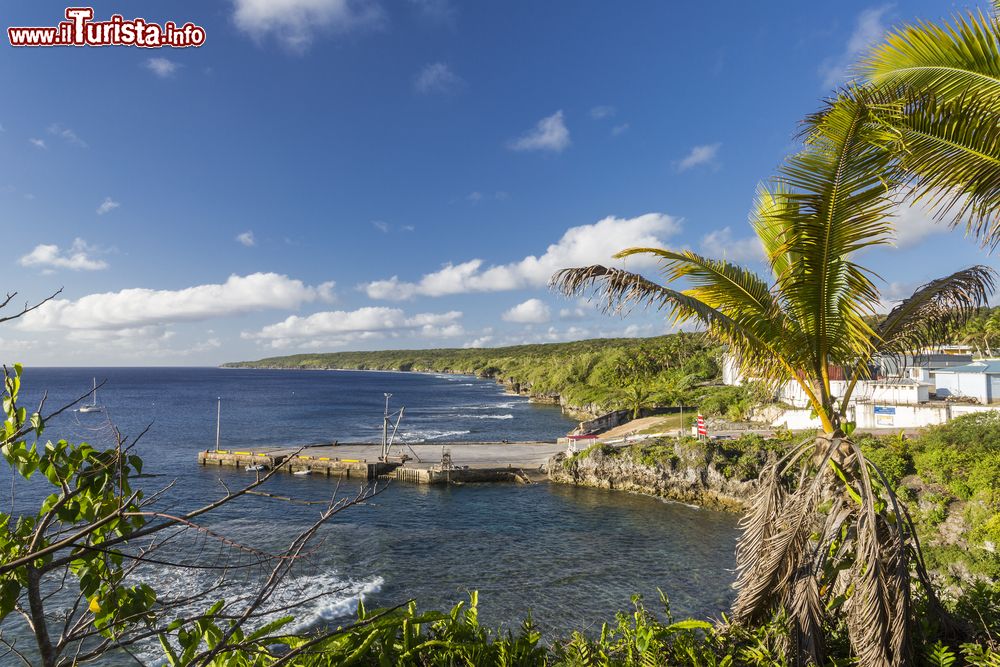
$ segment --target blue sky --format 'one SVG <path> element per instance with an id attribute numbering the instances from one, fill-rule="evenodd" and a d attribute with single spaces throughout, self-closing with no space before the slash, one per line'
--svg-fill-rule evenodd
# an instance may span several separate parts
<path id="1" fill-rule="evenodd" d="M 793 146 L 798 120 L 813 110 L 830 87 L 845 80 L 849 63 L 888 27 L 916 18 L 939 19 L 970 5 L 935 2 L 748 3 L 578 2 L 459 3 L 453 0 L 235 0 L 231 2 L 143 2 L 141 15 L 150 22 L 190 21 L 206 27 L 207 43 L 198 49 L 78 48 L 0 49 L 0 226 L 12 264 L 3 290 L 19 292 L 17 302 L 36 300 L 63 286 L 59 299 L 0 331 L 0 357 L 36 365 L 196 365 L 306 351 L 513 344 L 614 335 L 652 335 L 669 330 L 661 315 L 610 318 L 546 290 L 545 278 L 557 267 L 602 261 L 627 245 L 657 243 L 747 262 L 759 261 L 746 218 L 757 182 L 769 177 Z M 910 210 L 900 219 L 900 248 L 871 251 L 868 261 L 885 279 L 886 298 L 897 298 L 928 280 L 969 264 L 996 261 L 973 243 Z M 56 25 L 66 5 L 36 1 L 5 2 L 4 26 Z M 134 18 L 138 3 L 94 3 L 98 20 L 117 12 Z"/>

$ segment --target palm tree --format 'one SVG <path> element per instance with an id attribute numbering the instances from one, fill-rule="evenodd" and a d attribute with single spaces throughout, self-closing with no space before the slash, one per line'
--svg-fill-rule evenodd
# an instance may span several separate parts
<path id="1" fill-rule="evenodd" d="M 848 436 L 847 406 L 854 383 L 869 376 L 878 355 L 895 354 L 940 343 L 950 327 L 965 321 L 986 302 L 995 282 L 992 270 L 978 265 L 928 283 L 881 318 L 874 317 L 881 303 L 874 273 L 855 261 L 859 250 L 890 243 L 898 192 L 905 178 L 893 153 L 883 148 L 896 134 L 878 123 L 871 105 L 846 93 L 809 120 L 805 146 L 782 167 L 777 178 L 760 189 L 750 220 L 768 256 L 771 274 L 768 279 L 742 266 L 690 252 L 630 247 L 615 256 L 649 255 L 659 260 L 663 285 L 639 274 L 599 265 L 565 269 L 553 275 L 553 285 L 566 294 L 599 297 L 607 311 L 623 313 L 636 306 L 667 310 L 675 322 L 697 321 L 711 338 L 727 345 L 744 374 L 776 386 L 792 380 L 801 387 L 822 425 L 819 433 L 794 447 L 762 473 L 756 495 L 744 520 L 737 552 L 737 596 L 732 617 L 735 624 L 752 624 L 783 614 L 787 618 L 791 652 L 798 662 L 824 664 L 823 628 L 833 615 L 844 620 L 859 664 L 874 666 L 911 664 L 911 568 L 933 600 L 911 522 L 888 482 Z M 845 397 L 836 397 L 831 389 L 830 366 L 848 368 L 852 382 Z M 670 287 L 686 280 L 687 290 Z"/>

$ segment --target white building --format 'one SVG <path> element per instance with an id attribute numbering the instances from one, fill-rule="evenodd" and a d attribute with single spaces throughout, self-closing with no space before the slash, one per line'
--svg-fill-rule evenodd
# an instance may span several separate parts
<path id="1" fill-rule="evenodd" d="M 857 382 L 852 394 L 851 403 L 887 403 L 905 405 L 914 405 L 930 401 L 931 383 L 907 378 L 900 379 L 883 379 Z M 810 407 L 809 401 L 798 382 L 789 381 L 780 390 L 778 400 L 798 408 Z M 841 380 L 832 380 L 830 383 L 832 396 L 839 399 L 846 393 L 848 382 Z"/>
<path id="2" fill-rule="evenodd" d="M 982 360 L 963 365 L 937 369 L 931 372 L 935 381 L 937 398 L 973 399 L 984 404 L 1000 402 L 1000 360 Z"/>
<path id="3" fill-rule="evenodd" d="M 859 381 L 853 391 L 845 417 L 863 429 L 915 428 L 944 423 L 962 414 L 990 408 L 958 404 L 930 398 L 971 398 L 981 403 L 1000 402 L 1000 361 L 971 362 L 971 355 L 936 353 L 882 360 L 873 371 L 879 371 L 875 379 Z M 772 411 L 768 418 L 773 425 L 797 429 L 819 426 L 819 421 L 812 413 L 808 399 L 797 382 L 789 381 L 778 390 L 777 400 L 791 407 L 778 413 Z M 723 383 L 738 386 L 745 381 L 733 359 L 726 354 L 722 364 Z M 833 398 L 842 398 L 849 383 L 841 378 L 829 382 Z M 843 377 L 842 371 L 832 368 L 832 373 Z"/>

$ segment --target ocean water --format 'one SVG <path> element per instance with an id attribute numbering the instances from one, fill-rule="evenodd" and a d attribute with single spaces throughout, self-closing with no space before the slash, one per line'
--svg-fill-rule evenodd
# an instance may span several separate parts
<path id="1" fill-rule="evenodd" d="M 362 505 L 345 510 L 322 529 L 307 558 L 295 567 L 281 601 L 311 598 L 298 614 L 298 628 L 346 621 L 361 597 L 369 607 L 394 605 L 415 598 L 424 609 L 449 607 L 479 589 L 482 621 L 515 626 L 529 610 L 551 639 L 575 629 L 596 631 L 638 593 L 655 605 L 659 588 L 669 595 L 675 615 L 715 616 L 729 606 L 737 517 L 642 496 L 548 484 L 521 486 L 502 484 L 436 488 L 396 483 Z M 110 420 L 129 437 L 150 428 L 136 449 L 145 461 L 143 487 L 152 490 L 174 482 L 161 507 L 177 512 L 202 504 L 254 478 L 243 470 L 200 467 L 195 453 L 214 446 L 217 396 L 222 398 L 222 448 L 378 440 L 385 392 L 393 393 L 392 407 L 407 406 L 401 430 L 405 440 L 426 442 L 555 439 L 574 426 L 556 407 L 531 404 L 526 399 L 507 395 L 494 382 L 463 376 L 367 372 L 236 370 L 205 368 L 28 369 L 24 380 L 26 405 L 37 403 L 44 388 L 50 407 L 87 392 L 93 376 L 107 383 L 97 393 L 105 413 L 67 413 L 49 423 L 46 435 L 110 445 Z M 227 506 L 205 521 L 211 530 L 274 552 L 315 519 L 320 509 L 312 505 L 293 505 L 262 497 L 249 497 Z M 337 486 L 327 478 L 278 475 L 267 484 L 271 493 L 316 501 L 328 499 Z M 202 563 L 237 562 L 239 558 L 207 538 L 178 539 L 178 553 Z M 217 571 L 177 574 L 165 568 L 148 574 L 152 584 L 166 585 L 176 594 L 211 584 Z M 38 503 L 40 486 L 18 482 L 12 493 L 15 513 Z M 231 584 L 252 591 L 261 569 L 247 568 Z M 3 468 L 0 491 L 6 497 L 12 476 Z M 356 493 L 358 486 L 341 486 L 340 495 Z"/>

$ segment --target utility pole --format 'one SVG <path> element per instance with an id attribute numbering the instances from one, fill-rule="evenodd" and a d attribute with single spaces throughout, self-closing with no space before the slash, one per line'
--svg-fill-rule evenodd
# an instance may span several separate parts
<path id="1" fill-rule="evenodd" d="M 219 451 L 220 444 L 221 422 L 221 397 L 222 396 L 218 397 L 217 410 L 217 423 L 216 436 L 215 451 Z"/>

